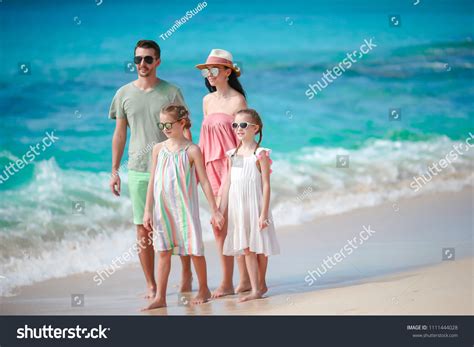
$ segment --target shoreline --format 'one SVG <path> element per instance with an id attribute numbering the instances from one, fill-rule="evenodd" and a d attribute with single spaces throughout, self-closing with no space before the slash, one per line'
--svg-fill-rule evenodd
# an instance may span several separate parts
<path id="1" fill-rule="evenodd" d="M 281 255 L 270 257 L 267 281 L 269 288 L 266 298 L 242 304 L 236 304 L 236 296 L 230 296 L 198 306 L 187 306 L 191 294 L 183 294 L 187 299 L 180 303 L 177 288 L 180 272 L 179 258 L 173 256 L 172 269 L 168 290 L 168 307 L 143 313 L 139 311 L 148 302 L 141 298 L 145 283 L 139 263 L 120 268 L 99 287 L 93 280 L 95 273 L 85 273 L 49 280 L 18 288 L 19 295 L 0 298 L 0 315 L 32 314 L 77 315 L 133 315 L 137 314 L 154 315 L 201 315 L 214 314 L 223 315 L 256 314 L 385 314 L 380 308 L 388 305 L 379 294 L 392 291 L 397 303 L 405 303 L 404 298 L 413 299 L 411 311 L 403 305 L 392 305 L 387 308 L 387 314 L 472 314 L 472 191 L 470 187 L 459 192 L 429 194 L 397 202 L 399 211 L 395 211 L 391 202 L 373 207 L 356 209 L 342 214 L 322 217 L 308 223 L 277 229 L 282 251 Z M 336 254 L 349 238 L 360 232 L 365 225 L 370 225 L 376 232 L 365 242 L 316 281 L 317 285 L 309 286 L 305 277 L 329 256 Z M 209 287 L 215 290 L 221 278 L 218 257 L 214 242 L 205 242 Z M 436 284 L 446 275 L 451 275 L 458 298 L 450 294 L 448 288 Z M 455 247 L 456 261 L 441 261 L 441 250 L 445 247 Z M 416 293 L 395 294 L 405 285 L 410 285 L 409 280 L 417 278 Z M 84 294 L 84 306 L 72 307 L 72 294 Z M 379 297 L 379 304 L 369 305 L 368 301 Z M 340 299 L 341 295 L 348 298 L 346 305 Z M 439 308 L 439 312 L 430 307 L 430 302 Z M 235 268 L 234 275 L 234 286 L 238 283 Z M 198 283 L 194 276 L 194 291 Z M 466 276 L 471 279 L 469 283 L 463 280 Z"/>

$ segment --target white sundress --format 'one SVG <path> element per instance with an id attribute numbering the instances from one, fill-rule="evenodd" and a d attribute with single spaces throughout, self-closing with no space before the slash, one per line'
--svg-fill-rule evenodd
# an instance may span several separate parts
<path id="1" fill-rule="evenodd" d="M 236 150 L 235 148 L 226 152 L 232 163 L 230 174 L 231 180 L 229 192 L 228 213 L 228 229 L 226 238 L 224 242 L 223 251 L 223 255 L 234 256 L 244 254 L 244 249 L 249 248 L 250 251 L 258 254 L 275 255 L 280 252 L 279 244 L 276 236 L 273 218 L 270 208 L 268 216 L 270 223 L 266 228 L 260 230 L 259 225 L 259 219 L 263 201 L 262 177 L 260 172 L 257 167 L 257 160 L 262 155 L 269 156 L 270 149 L 259 147 L 253 155 L 244 157 L 237 155 L 233 155 Z"/>

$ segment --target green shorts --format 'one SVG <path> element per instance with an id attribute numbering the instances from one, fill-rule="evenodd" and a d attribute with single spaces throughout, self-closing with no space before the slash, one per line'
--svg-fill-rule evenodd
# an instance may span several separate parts
<path id="1" fill-rule="evenodd" d="M 146 172 L 141 172 L 130 170 L 128 172 L 128 181 L 130 196 L 132 204 L 133 216 L 133 223 L 137 225 L 142 225 L 147 193 L 148 185 L 150 177 L 150 173 Z"/>

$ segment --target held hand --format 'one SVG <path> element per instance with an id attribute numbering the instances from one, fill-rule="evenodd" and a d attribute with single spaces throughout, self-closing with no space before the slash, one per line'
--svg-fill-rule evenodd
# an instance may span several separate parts
<path id="1" fill-rule="evenodd" d="M 225 220 L 221 212 L 220 211 L 216 211 L 212 216 L 211 223 L 214 227 L 217 227 L 220 231 L 223 227 L 225 222 Z"/>
<path id="2" fill-rule="evenodd" d="M 121 186 L 121 180 L 119 175 L 118 172 L 114 172 L 116 173 L 112 173 L 112 174 L 109 185 L 112 192 L 115 196 L 120 196 Z"/>
<path id="3" fill-rule="evenodd" d="M 143 220 L 143 224 L 144 228 L 148 231 L 152 231 L 153 229 L 153 222 L 151 216 L 151 214 L 145 210 Z"/>
<path id="4" fill-rule="evenodd" d="M 268 225 L 271 223 L 271 220 L 266 216 L 262 214 L 259 218 L 259 225 L 260 231 L 261 231 L 269 226 Z"/>

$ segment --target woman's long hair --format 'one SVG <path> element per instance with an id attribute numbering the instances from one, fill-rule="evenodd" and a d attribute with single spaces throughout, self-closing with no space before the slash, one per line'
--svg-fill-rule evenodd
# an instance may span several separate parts
<path id="1" fill-rule="evenodd" d="M 228 78 L 228 82 L 230 87 L 234 89 L 238 92 L 241 93 L 246 99 L 246 95 L 244 90 L 238 79 L 238 78 L 234 70 L 232 70 L 232 71 Z M 207 88 L 210 92 L 214 92 L 216 91 L 216 87 L 210 85 L 210 84 L 207 78 L 205 78 L 205 84 Z"/>

